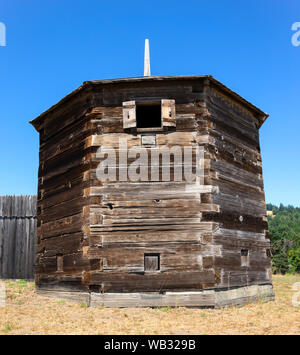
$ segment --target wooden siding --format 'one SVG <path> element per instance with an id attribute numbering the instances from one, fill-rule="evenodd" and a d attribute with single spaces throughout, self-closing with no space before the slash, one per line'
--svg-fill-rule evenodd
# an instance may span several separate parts
<path id="1" fill-rule="evenodd" d="M 38 240 L 36 278 L 39 288 L 46 290 L 100 292 L 104 293 L 135 292 L 183 292 L 271 284 L 270 273 L 270 259 L 266 252 L 269 247 L 259 139 L 259 127 L 262 121 L 261 113 L 235 96 L 223 91 L 208 80 L 188 81 L 179 78 L 169 82 L 147 81 L 112 83 L 93 85 L 88 92 L 80 92 L 36 122 L 41 138 L 40 153 L 38 213 Z M 128 148 L 141 147 L 146 140 L 152 143 L 146 146 L 148 157 L 159 146 L 204 147 L 204 186 L 198 186 L 185 180 L 174 181 L 174 161 L 170 161 L 171 181 L 164 181 L 159 168 L 159 181 L 128 181 L 104 182 L 97 179 L 96 169 L 100 161 L 96 152 L 99 148 L 108 146 L 120 152 L 119 139 L 126 139 Z M 175 100 L 176 126 L 172 131 L 153 132 L 151 139 L 145 140 L 140 132 L 125 132 L 123 125 L 123 102 L 145 99 Z M 145 254 L 160 254 L 160 268 L 153 273 L 144 270 Z M 249 261 L 247 267 L 240 261 L 243 248 L 249 250 Z M 117 177 L 122 172 L 116 160 Z"/>
<path id="2" fill-rule="evenodd" d="M 34 268 L 36 236 L 36 196 L 0 196 L 0 279 L 34 279 Z"/>

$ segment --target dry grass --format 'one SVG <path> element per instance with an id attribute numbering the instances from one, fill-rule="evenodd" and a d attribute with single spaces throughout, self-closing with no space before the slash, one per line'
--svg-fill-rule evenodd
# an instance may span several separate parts
<path id="1" fill-rule="evenodd" d="M 173 309 L 168 308 L 148 309 L 119 309 L 87 308 L 85 304 L 78 305 L 65 301 L 60 301 L 46 298 L 35 294 L 34 284 L 21 281 L 5 281 L 7 292 L 7 307 L 0 307 L 0 334 L 169 334 L 287 334 L 300 334 L 300 307 L 293 307 L 291 300 L 294 292 L 291 288 L 292 284 L 300 281 L 300 276 L 274 276 L 274 284 L 276 296 L 276 301 L 263 304 L 250 305 L 240 308 L 230 308 L 217 310 L 177 308 Z"/>

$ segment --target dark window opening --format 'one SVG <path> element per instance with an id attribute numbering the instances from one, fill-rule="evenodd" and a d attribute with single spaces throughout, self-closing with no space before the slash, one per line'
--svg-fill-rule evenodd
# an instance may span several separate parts
<path id="1" fill-rule="evenodd" d="M 160 269 L 160 255 L 158 254 L 145 254 L 144 257 L 144 270 L 147 271 L 159 271 Z"/>
<path id="2" fill-rule="evenodd" d="M 136 120 L 137 128 L 159 128 L 162 126 L 161 121 L 161 105 L 159 104 L 154 104 L 150 105 L 137 105 L 136 108 Z"/>
<path id="3" fill-rule="evenodd" d="M 98 285 L 90 285 L 89 288 L 90 291 L 96 293 L 100 293 L 101 291 L 100 286 Z"/>
<path id="4" fill-rule="evenodd" d="M 270 249 L 266 249 L 266 254 L 269 259 L 271 257 L 271 253 Z"/>
<path id="5" fill-rule="evenodd" d="M 241 252 L 241 256 L 248 256 L 248 250 L 246 249 L 242 249 Z"/>
<path id="6" fill-rule="evenodd" d="M 242 249 L 241 252 L 241 266 L 245 267 L 249 266 L 249 251 L 246 249 Z"/>

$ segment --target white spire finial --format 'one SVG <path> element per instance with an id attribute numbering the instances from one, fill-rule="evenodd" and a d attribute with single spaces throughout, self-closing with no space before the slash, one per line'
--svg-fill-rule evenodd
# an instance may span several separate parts
<path id="1" fill-rule="evenodd" d="M 145 46 L 144 63 L 144 76 L 151 76 L 150 71 L 150 57 L 149 44 L 149 40 L 147 39 L 145 39 Z"/>

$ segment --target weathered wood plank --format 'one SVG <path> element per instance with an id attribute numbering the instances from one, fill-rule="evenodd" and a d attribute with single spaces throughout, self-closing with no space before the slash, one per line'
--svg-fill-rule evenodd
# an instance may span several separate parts
<path id="1" fill-rule="evenodd" d="M 32 279 L 34 275 L 33 272 L 33 268 L 35 256 L 36 230 L 36 196 L 1 196 L 0 199 L 0 278 L 15 278 Z"/>
<path id="2" fill-rule="evenodd" d="M 266 117 L 262 112 L 211 78 L 207 77 L 188 81 L 184 78 L 152 80 L 128 79 L 87 84 L 35 122 L 41 136 L 39 177 L 37 275 L 38 288 L 48 291 L 56 291 L 105 292 L 98 297 L 108 304 L 114 304 L 114 297 L 107 299 L 105 293 L 135 292 L 161 292 L 227 288 L 270 283 L 269 273 L 270 261 L 265 254 L 270 242 L 266 238 L 267 223 L 265 217 L 265 205 L 258 128 Z M 133 147 L 141 147 L 146 140 L 140 132 L 125 132 L 123 128 L 123 113 L 126 119 L 126 104 L 123 111 L 123 102 L 139 102 L 152 99 L 172 101 L 172 110 L 164 110 L 163 118 L 168 122 L 172 114 L 172 131 L 151 132 L 147 147 L 148 156 L 162 146 L 204 148 L 204 168 L 202 185 L 186 181 L 176 182 L 174 170 L 174 156 L 163 166 L 170 169 L 170 181 L 162 176 L 162 166 L 158 170 L 158 182 L 154 182 L 149 171 L 144 182 L 106 182 L 98 180 L 96 172 L 100 159 L 96 152 L 101 147 L 111 147 L 118 156 L 115 163 L 117 176 L 125 171 L 124 163 L 119 166 L 120 161 L 119 154 Z M 197 300 L 189 296 L 182 297 L 182 305 L 216 304 L 216 296 L 212 301 L 211 295 Z M 157 256 L 158 271 L 144 273 L 146 253 Z M 149 303 L 126 296 L 123 304 L 156 304 L 155 301 Z M 230 294 L 237 304 L 245 302 L 244 291 Z M 249 262 L 245 268 L 241 262 L 241 249 L 248 249 Z M 26 248 L 26 240 L 17 239 L 21 249 Z M 227 304 L 223 296 L 219 296 L 219 304 Z M 150 168 L 150 159 L 140 168 Z M 15 260 L 22 260 L 22 254 L 16 253 Z M 27 225 L 20 225 L 19 230 L 28 229 Z M 176 161 L 176 167 L 182 167 L 181 161 Z M 127 165 L 136 159 L 131 156 Z M 171 305 L 175 301 L 167 297 Z M 61 262 L 58 269 L 57 257 Z M 190 165 L 195 168 L 195 160 Z"/>

